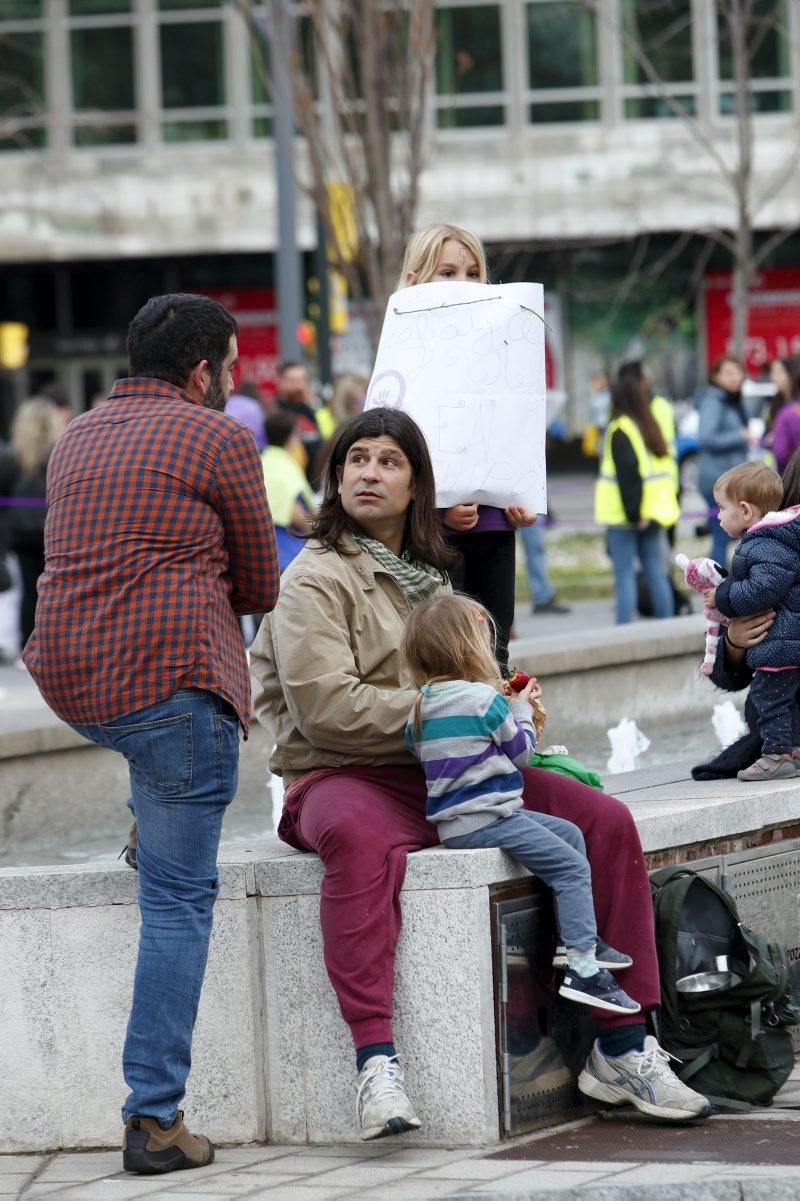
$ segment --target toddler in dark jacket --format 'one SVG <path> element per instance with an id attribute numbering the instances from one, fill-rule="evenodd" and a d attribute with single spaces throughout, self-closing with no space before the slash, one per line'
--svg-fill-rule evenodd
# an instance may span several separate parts
<path id="1" fill-rule="evenodd" d="M 800 714 L 796 697 L 800 682 L 800 505 L 775 512 L 782 499 L 783 488 L 780 476 L 760 462 L 748 462 L 732 468 L 719 477 L 713 489 L 722 528 L 732 538 L 741 537 L 728 578 L 703 593 L 705 601 L 730 618 L 774 609 L 777 615 L 764 641 L 748 650 L 747 661 L 754 673 L 750 691 L 763 743 L 763 755 L 751 766 L 738 772 L 738 778 L 748 781 L 792 777 L 800 766 Z"/>

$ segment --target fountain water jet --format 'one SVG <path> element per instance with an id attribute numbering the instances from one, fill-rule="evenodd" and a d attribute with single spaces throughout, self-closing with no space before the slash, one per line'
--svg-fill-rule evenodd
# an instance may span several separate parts
<path id="1" fill-rule="evenodd" d="M 636 770 L 636 759 L 649 748 L 651 741 L 637 726 L 635 720 L 623 717 L 616 727 L 606 730 L 611 745 L 612 753 L 607 762 L 607 770 L 613 774 Z"/>

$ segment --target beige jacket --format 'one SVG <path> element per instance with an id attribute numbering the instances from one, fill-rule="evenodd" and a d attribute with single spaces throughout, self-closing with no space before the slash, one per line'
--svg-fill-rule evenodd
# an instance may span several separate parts
<path id="1" fill-rule="evenodd" d="M 278 605 L 264 620 L 251 650 L 251 673 L 255 677 L 254 714 L 275 742 L 269 768 L 288 784 L 310 770 L 327 767 L 410 764 L 416 761 L 404 743 L 403 730 L 416 694 L 408 680 L 401 681 L 399 646 L 409 609 L 401 588 L 385 569 L 348 539 L 356 554 L 346 556 L 324 549 L 311 541 L 283 574 Z"/>

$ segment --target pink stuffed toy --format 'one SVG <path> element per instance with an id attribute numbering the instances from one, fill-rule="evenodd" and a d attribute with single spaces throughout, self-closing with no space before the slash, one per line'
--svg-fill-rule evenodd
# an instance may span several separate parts
<path id="1" fill-rule="evenodd" d="M 690 560 L 685 554 L 677 554 L 676 562 L 683 572 L 686 583 L 695 591 L 701 594 L 709 587 L 716 587 L 727 575 L 717 563 L 710 558 L 700 557 Z M 710 675 L 715 661 L 721 627 L 729 625 L 730 619 L 722 614 L 719 610 L 704 604 L 706 624 L 705 656 L 700 669 L 702 674 Z"/>

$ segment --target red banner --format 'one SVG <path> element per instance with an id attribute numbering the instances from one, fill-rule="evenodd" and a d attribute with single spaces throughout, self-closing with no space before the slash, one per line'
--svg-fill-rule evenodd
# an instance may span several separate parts
<path id="1" fill-rule="evenodd" d="M 244 380 L 255 382 L 269 394 L 275 394 L 277 367 L 279 356 L 277 315 L 275 309 L 275 296 L 273 290 L 264 288 L 247 288 L 207 291 L 207 295 L 223 304 L 233 315 L 239 324 L 240 330 L 237 340 L 239 353 L 237 366 L 234 372 L 235 385 Z"/>
<path id="2" fill-rule="evenodd" d="M 800 353 L 800 267 L 770 268 L 759 273 L 749 295 L 749 308 L 745 355 L 745 365 L 750 374 L 759 376 L 774 358 L 783 358 Z M 730 273 L 713 272 L 707 274 L 704 281 L 706 337 L 706 356 L 709 364 L 722 355 L 732 353 L 732 277 Z"/>

